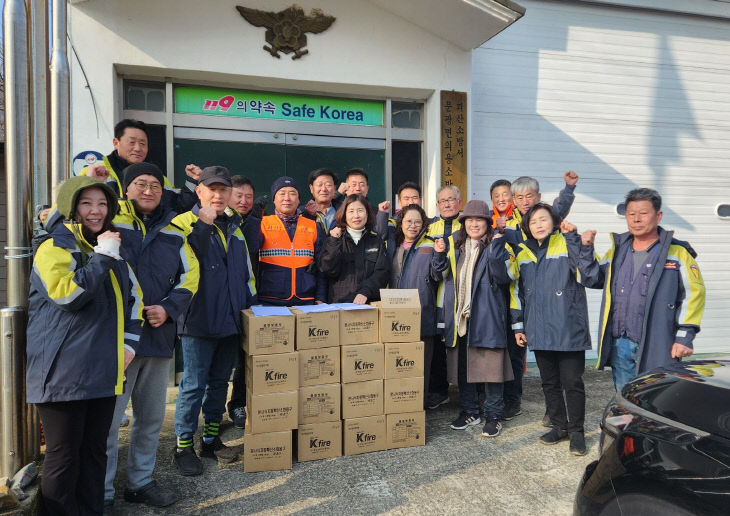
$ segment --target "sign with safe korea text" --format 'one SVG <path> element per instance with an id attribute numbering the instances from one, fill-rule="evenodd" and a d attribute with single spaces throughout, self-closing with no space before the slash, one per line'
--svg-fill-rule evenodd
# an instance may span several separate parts
<path id="1" fill-rule="evenodd" d="M 236 91 L 213 88 L 185 87 L 175 87 L 175 113 L 199 114 L 245 118 L 284 120 L 311 122 L 379 126 L 383 125 L 383 102 L 352 99 L 342 99 L 319 97 L 312 97 L 272 93 Z"/>

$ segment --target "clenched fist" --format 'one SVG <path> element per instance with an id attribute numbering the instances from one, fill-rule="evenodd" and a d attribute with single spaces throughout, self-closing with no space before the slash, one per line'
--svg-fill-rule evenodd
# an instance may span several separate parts
<path id="1" fill-rule="evenodd" d="M 201 207 L 199 211 L 199 216 L 200 220 L 207 224 L 213 224 L 217 215 L 216 210 L 209 206 Z"/>
<path id="2" fill-rule="evenodd" d="M 384 212 L 389 213 L 390 211 L 391 206 L 391 202 L 386 200 L 378 204 L 378 210 Z"/>
<path id="3" fill-rule="evenodd" d="M 103 163 L 97 163 L 87 167 L 86 175 L 95 179 L 101 182 L 105 182 L 109 177 L 109 172 L 106 167 Z"/>
<path id="4" fill-rule="evenodd" d="M 195 181 L 199 181 L 200 177 L 202 173 L 202 169 L 198 166 L 194 164 L 188 164 L 185 168 L 186 175 Z"/>
<path id="5" fill-rule="evenodd" d="M 581 241 L 583 245 L 590 246 L 594 244 L 595 238 L 597 231 L 595 230 L 587 230 L 582 233 L 581 237 Z"/>
<path id="6" fill-rule="evenodd" d="M 568 221 L 567 220 L 563 220 L 560 225 L 560 229 L 562 233 L 568 233 L 573 232 L 577 230 L 577 226 L 576 226 Z"/>
<path id="7" fill-rule="evenodd" d="M 331 230 L 330 231 L 330 236 L 334 237 L 335 238 L 339 238 L 342 234 L 342 230 L 340 227 L 336 227 Z"/>
<path id="8" fill-rule="evenodd" d="M 564 176 L 564 180 L 566 184 L 573 186 L 577 184 L 579 178 L 578 174 L 571 170 L 567 172 L 566 172 Z"/>
<path id="9" fill-rule="evenodd" d="M 445 242 L 443 238 L 439 238 L 434 241 L 434 251 L 437 252 L 443 252 L 446 250 L 446 246 Z"/>

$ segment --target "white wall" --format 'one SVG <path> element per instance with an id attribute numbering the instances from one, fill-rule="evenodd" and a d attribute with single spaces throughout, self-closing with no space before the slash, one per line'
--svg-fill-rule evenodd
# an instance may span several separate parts
<path id="1" fill-rule="evenodd" d="M 713 211 L 717 203 L 730 203 L 730 92 L 730 21 L 572 3 L 526 0 L 527 15 L 514 26 L 473 52 L 473 100 L 472 191 L 475 197 L 487 199 L 492 180 L 530 174 L 540 179 L 545 199 L 551 201 L 561 186 L 560 176 L 570 168 L 580 174 L 576 201 L 569 217 L 581 229 L 594 228 L 599 231 L 597 250 L 602 251 L 608 247 L 607 231 L 625 232 L 625 220 L 615 214 L 614 207 L 632 187 L 655 187 L 664 196 L 664 228 L 674 229 L 676 237 L 692 242 L 708 289 L 706 312 L 696 346 L 698 352 L 730 351 L 730 340 L 726 339 L 730 306 L 730 277 L 726 261 L 730 248 L 730 221 L 717 218 Z M 589 311 L 594 336 L 598 317 L 598 294 L 592 293 Z"/>
<path id="2" fill-rule="evenodd" d="M 308 34 L 308 55 L 296 61 L 285 55 L 277 60 L 263 50 L 265 29 L 251 26 L 235 11 L 236 0 L 195 1 L 189 0 L 140 1 L 110 1 L 92 0 L 70 6 L 71 39 L 79 58 L 72 57 L 72 154 L 89 148 L 107 152 L 111 147 L 112 131 L 120 113 L 115 66 L 130 65 L 144 67 L 159 78 L 169 76 L 232 87 L 295 91 L 322 94 L 382 98 L 389 96 L 426 100 L 426 151 L 430 184 L 437 185 L 439 159 L 438 91 L 442 89 L 470 90 L 471 54 L 369 3 L 355 0 L 320 0 L 315 6 L 338 18 L 329 30 L 319 35 Z M 278 12 L 292 4 L 289 0 L 246 2 L 247 6 Z M 89 89 L 80 73 L 79 60 L 89 77 Z M 90 92 L 94 97 L 98 114 L 95 118 Z"/>

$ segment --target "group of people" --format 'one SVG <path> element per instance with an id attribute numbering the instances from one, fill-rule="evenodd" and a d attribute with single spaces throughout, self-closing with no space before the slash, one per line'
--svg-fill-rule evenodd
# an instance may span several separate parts
<path id="1" fill-rule="evenodd" d="M 167 382 L 176 338 L 180 336 L 184 368 L 173 419 L 177 440 L 173 459 L 182 475 L 200 475 L 204 466 L 193 446 L 201 409 L 204 421 L 199 454 L 230 463 L 238 456 L 219 439 L 225 410 L 237 428 L 245 426 L 245 365 L 242 346 L 241 310 L 255 304 L 288 306 L 344 302 L 363 304 L 378 300 L 382 288 L 417 289 L 421 304 L 421 332 L 425 353 L 424 376 L 425 408 L 434 409 L 449 401 L 449 384 L 457 384 L 461 411 L 450 427 L 459 430 L 484 422 L 483 436 L 499 436 L 503 424 L 520 414 L 526 345 L 535 353 L 545 395 L 547 432 L 539 440 L 547 445 L 569 439 L 572 454 L 586 454 L 583 432 L 585 350 L 591 349 L 585 287 L 604 289 L 599 328 L 599 367 L 611 366 L 617 390 L 641 372 L 691 354 L 704 306 L 704 285 L 691 247 L 660 227 L 662 198 L 651 189 L 634 189 L 626 196 L 627 233 L 612 236 L 612 247 L 601 260 L 594 253 L 595 230 L 581 233 L 567 220 L 579 175 L 571 171 L 564 174 L 565 186 L 551 206 L 542 202 L 538 182 L 531 177 L 495 181 L 490 188 L 491 206 L 479 199 L 463 205 L 458 188 L 446 185 L 437 192 L 438 217 L 427 218 L 419 184 L 407 182 L 396 190 L 399 208 L 392 219 L 389 200 L 374 206 L 368 199 L 368 174 L 362 169 L 349 170 L 341 184 L 334 170 L 318 169 L 309 174 L 310 202 L 301 204 L 303 190 L 292 177 L 278 177 L 269 188 L 274 213 L 266 215 L 251 181 L 220 166 L 186 166 L 188 182 L 177 191 L 157 166 L 146 161 L 148 139 L 144 123 L 125 119 L 115 127 L 114 152 L 61 185 L 54 208 L 43 214 L 44 233 L 36 237 L 31 282 L 27 353 L 27 402 L 37 405 L 47 441 L 41 488 L 47 514 L 100 513 L 113 504 L 119 426 L 130 399 L 133 412 L 124 500 L 162 507 L 176 502 L 175 493 L 152 478 L 165 408 Z M 227 408 L 228 383 L 233 371 L 232 390 Z"/>

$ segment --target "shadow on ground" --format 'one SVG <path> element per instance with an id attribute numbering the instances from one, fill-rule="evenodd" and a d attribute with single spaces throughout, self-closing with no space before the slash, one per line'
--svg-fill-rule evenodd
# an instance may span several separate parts
<path id="1" fill-rule="evenodd" d="M 545 409 L 537 369 L 530 368 L 524 383 L 525 392 L 520 416 L 505 424 L 502 434 L 496 438 L 481 437 L 481 425 L 455 432 L 447 426 L 458 414 L 457 392 L 452 392 L 450 403 L 427 413 L 426 446 L 294 464 L 292 471 L 243 473 L 242 460 L 228 465 L 218 465 L 213 459 L 203 459 L 205 471 L 200 477 L 181 477 L 171 460 L 175 439 L 172 423 L 175 404 L 170 402 L 161 438 L 155 478 L 181 496 L 179 502 L 165 510 L 125 503 L 122 496 L 126 480 L 125 470 L 129 428 L 123 428 L 120 434 L 120 457 L 114 513 L 141 515 L 164 514 L 423 514 L 481 513 L 488 514 L 570 514 L 577 485 L 587 464 L 597 458 L 600 416 L 613 391 L 610 371 L 587 370 L 585 376 L 587 396 L 585 425 L 588 454 L 584 457 L 570 456 L 567 441 L 551 446 L 540 445 L 537 438 L 546 431 L 540 423 Z M 243 434 L 224 417 L 222 439 L 230 446 L 241 445 Z"/>

